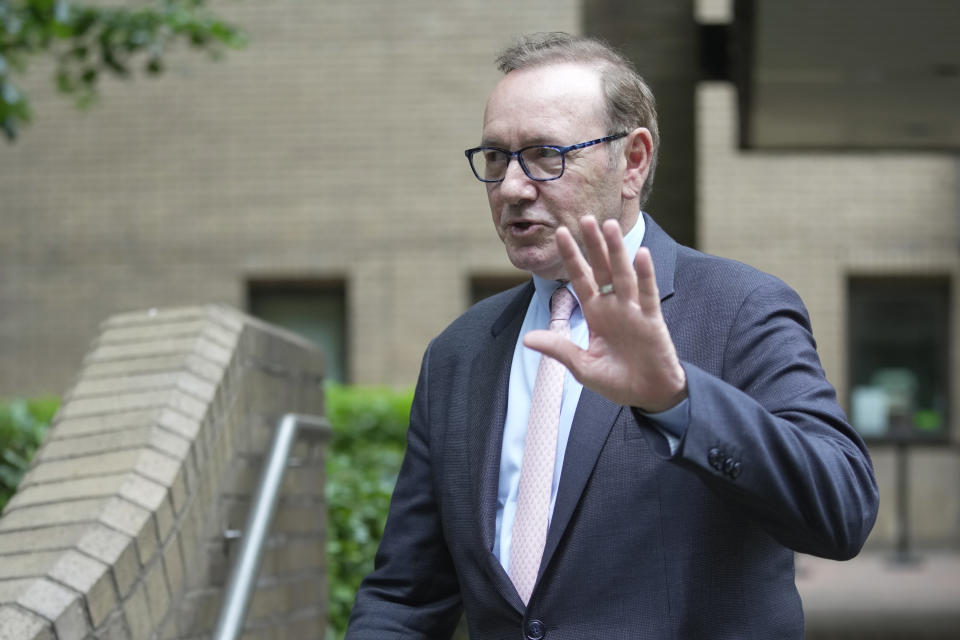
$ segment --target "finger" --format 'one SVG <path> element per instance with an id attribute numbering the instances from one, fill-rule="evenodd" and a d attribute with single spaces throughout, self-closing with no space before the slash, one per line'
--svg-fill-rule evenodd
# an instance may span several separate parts
<path id="1" fill-rule="evenodd" d="M 660 301 L 658 288 L 656 282 L 654 267 L 649 249 L 642 246 L 638 251 L 634 262 L 638 292 L 638 300 L 643 311 L 648 316 L 660 314 Z"/>
<path id="2" fill-rule="evenodd" d="M 587 262 L 569 229 L 560 226 L 556 234 L 556 242 L 568 277 L 578 298 L 584 301 L 596 295 L 597 286 L 591 266 Z"/>
<path id="3" fill-rule="evenodd" d="M 524 345 L 560 362 L 577 378 L 578 361 L 583 350 L 568 339 L 547 330 L 535 330 L 527 333 L 523 339 Z"/>
<path id="4" fill-rule="evenodd" d="M 603 223 L 602 229 L 608 250 L 613 284 L 615 292 L 619 299 L 633 301 L 637 300 L 638 294 L 637 274 L 633 266 L 631 258 L 626 249 L 620 227 L 616 220 L 608 220 Z"/>
<path id="5" fill-rule="evenodd" d="M 580 229 L 583 240 L 586 257 L 593 271 L 593 275 L 598 287 L 612 283 L 612 279 L 607 246 L 595 217 L 591 215 L 586 215 L 580 221 Z"/>

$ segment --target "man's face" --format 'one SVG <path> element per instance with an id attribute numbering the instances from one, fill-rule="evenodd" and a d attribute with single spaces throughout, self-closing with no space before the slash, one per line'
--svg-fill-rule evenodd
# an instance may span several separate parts
<path id="1" fill-rule="evenodd" d="M 555 242 L 556 228 L 567 226 L 582 247 L 578 219 L 592 213 L 600 222 L 609 218 L 621 219 L 625 207 L 621 195 L 625 162 L 621 153 L 613 160 L 607 143 L 568 152 L 563 177 L 553 181 L 534 181 L 525 175 L 516 159 L 511 160 L 503 182 L 486 184 L 494 224 L 513 265 L 548 279 L 566 278 L 565 270 Z M 486 105 L 482 144 L 512 150 L 538 144 L 566 146 L 607 136 L 618 132 L 606 131 L 600 76 L 589 67 L 565 63 L 514 71 L 504 76 L 494 89 Z"/>

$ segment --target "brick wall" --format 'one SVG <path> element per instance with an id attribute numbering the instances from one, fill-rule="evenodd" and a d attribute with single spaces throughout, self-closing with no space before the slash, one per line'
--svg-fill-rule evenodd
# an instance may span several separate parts
<path id="1" fill-rule="evenodd" d="M 26 477 L 0 518 L 0 636 L 3 640 L 106 638 L 161 639 L 208 637 L 218 615 L 223 585 L 237 545 L 224 540 L 224 529 L 241 529 L 276 420 L 287 411 L 323 415 L 320 354 L 306 342 L 224 307 L 208 306 L 117 315 L 105 322 Z M 298 465 L 288 468 L 247 624 L 248 638 L 323 638 L 326 618 L 323 442 L 300 440 L 293 451 Z"/>
<path id="2" fill-rule="evenodd" d="M 542 30 L 580 31 L 580 3 L 576 0 L 489 1 L 389 0 L 266 0 L 251 3 L 216 0 L 209 3 L 249 31 L 250 45 L 216 63 L 175 51 L 162 78 L 105 82 L 99 104 L 81 113 L 53 90 L 48 68 L 36 65 L 24 82 L 35 105 L 35 121 L 15 144 L 0 147 L 0 397 L 62 392 L 102 317 L 134 309 L 220 303 L 243 309 L 246 280 L 278 278 L 343 279 L 348 299 L 347 356 L 354 383 L 414 384 L 425 344 L 468 305 L 470 275 L 514 273 L 491 224 L 483 187 L 473 177 L 461 151 L 479 142 L 485 98 L 500 74 L 492 63 L 496 51 L 518 33 Z"/>

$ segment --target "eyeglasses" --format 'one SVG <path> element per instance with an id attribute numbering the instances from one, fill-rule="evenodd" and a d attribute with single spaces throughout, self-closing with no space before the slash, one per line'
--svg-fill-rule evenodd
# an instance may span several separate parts
<path id="1" fill-rule="evenodd" d="M 477 179 L 487 183 L 496 183 L 504 180 L 510 160 L 516 157 L 524 173 L 531 179 L 537 181 L 549 181 L 558 179 L 563 175 L 565 167 L 565 155 L 571 151 L 618 139 L 627 136 L 626 131 L 601 138 L 568 146 L 538 145 L 528 146 L 516 151 L 511 151 L 497 147 L 485 146 L 468 149 L 464 152 Z"/>

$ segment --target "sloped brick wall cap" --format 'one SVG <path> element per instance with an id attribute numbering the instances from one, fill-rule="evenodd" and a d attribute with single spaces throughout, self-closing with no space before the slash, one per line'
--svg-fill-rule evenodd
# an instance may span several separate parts
<path id="1" fill-rule="evenodd" d="M 319 380 L 324 367 L 316 345 L 225 306 L 210 306 L 146 310 L 113 316 L 104 322 L 27 475 L 0 517 L 0 640 L 55 638 L 61 640 L 82 639 L 110 624 L 123 601 L 139 592 L 149 568 L 161 563 L 162 546 L 193 487 L 185 479 L 185 463 L 222 386 L 227 384 L 231 362 L 248 357 L 269 365 L 296 351 L 298 366 Z M 268 339 L 244 338 L 251 331 Z"/>

